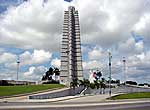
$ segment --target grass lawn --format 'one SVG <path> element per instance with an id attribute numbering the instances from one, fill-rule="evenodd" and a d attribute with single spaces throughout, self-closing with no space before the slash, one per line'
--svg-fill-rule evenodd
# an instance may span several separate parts
<path id="1" fill-rule="evenodd" d="M 135 93 L 123 94 L 111 97 L 110 99 L 116 100 L 119 99 L 132 99 L 145 98 L 150 98 L 150 92 L 141 92 L 139 93 Z"/>
<path id="2" fill-rule="evenodd" d="M 44 90 L 58 88 L 62 88 L 66 86 L 59 84 L 44 84 L 42 85 L 30 85 L 16 86 L 0 86 L 0 96 L 8 96 L 20 94 L 28 93 L 40 91 Z"/>

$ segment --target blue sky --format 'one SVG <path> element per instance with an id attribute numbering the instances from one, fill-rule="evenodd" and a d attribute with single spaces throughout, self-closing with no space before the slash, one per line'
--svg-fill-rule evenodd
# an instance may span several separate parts
<path id="1" fill-rule="evenodd" d="M 75 0 L 70 3 L 68 3 L 62 0 L 49 0 L 43 4 L 43 0 L 24 0 L 27 2 L 23 2 L 23 0 L 1 0 L 0 3 L 0 79 L 16 79 L 16 70 L 17 66 L 16 61 L 19 56 L 20 62 L 19 80 L 30 80 L 35 81 L 40 80 L 41 77 L 50 66 L 60 66 L 60 53 L 62 33 L 63 17 L 63 11 L 66 10 L 69 5 L 73 5 L 79 10 L 80 22 L 81 34 L 82 48 L 83 60 L 84 76 L 87 77 L 91 73 L 88 71 L 98 69 L 102 71 L 103 75 L 107 80 L 108 76 L 108 52 L 111 51 L 112 55 L 112 75 L 113 79 L 118 79 L 122 80 L 124 79 L 122 58 L 125 57 L 127 61 L 126 74 L 128 80 L 132 80 L 141 83 L 146 82 L 150 83 L 150 47 L 149 49 L 150 35 L 149 29 L 150 27 L 150 4 L 148 0 L 127 0 L 124 2 L 121 0 L 116 0 L 112 2 L 112 0 L 95 0 L 95 2 L 92 0 Z"/>

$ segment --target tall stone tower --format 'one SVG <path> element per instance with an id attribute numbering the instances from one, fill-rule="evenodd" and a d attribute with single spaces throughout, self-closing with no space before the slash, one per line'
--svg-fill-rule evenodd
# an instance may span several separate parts
<path id="1" fill-rule="evenodd" d="M 81 80 L 83 79 L 83 74 L 82 59 L 81 46 L 80 35 L 80 31 L 79 20 L 78 11 L 74 9 L 76 8 L 72 6 L 69 6 L 67 11 L 64 12 L 64 16 L 63 33 L 62 41 L 61 54 L 61 62 L 60 77 L 60 81 L 61 83 L 69 86 L 71 82 L 78 79 Z"/>

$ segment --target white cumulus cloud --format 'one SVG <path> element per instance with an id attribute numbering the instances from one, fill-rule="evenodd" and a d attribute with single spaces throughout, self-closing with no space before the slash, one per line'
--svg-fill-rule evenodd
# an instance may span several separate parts
<path id="1" fill-rule="evenodd" d="M 17 56 L 11 53 L 5 52 L 1 54 L 0 55 L 0 63 L 8 63 L 15 62 L 17 58 Z"/>
<path id="2" fill-rule="evenodd" d="M 32 80 L 37 81 L 41 80 L 41 78 L 43 75 L 47 70 L 47 68 L 43 66 L 33 67 L 34 66 L 30 67 L 28 71 L 24 73 L 23 72 L 23 77 L 21 78 L 24 78 L 26 80 Z"/>
<path id="3" fill-rule="evenodd" d="M 100 60 L 106 57 L 107 54 L 108 53 L 101 48 L 98 48 L 97 46 L 93 48 L 93 49 L 88 52 L 88 58 L 91 60 Z"/>
<path id="4" fill-rule="evenodd" d="M 52 65 L 55 67 L 60 68 L 61 63 L 60 60 L 61 59 L 56 58 L 54 59 L 52 59 L 51 64 Z"/>
<path id="5" fill-rule="evenodd" d="M 24 53 L 20 55 L 20 58 L 21 64 L 31 65 L 34 64 L 40 64 L 50 61 L 51 56 L 52 58 L 52 53 L 48 52 L 49 51 L 39 50 L 34 50 L 33 53 L 28 52 L 30 51 L 25 51 Z"/>

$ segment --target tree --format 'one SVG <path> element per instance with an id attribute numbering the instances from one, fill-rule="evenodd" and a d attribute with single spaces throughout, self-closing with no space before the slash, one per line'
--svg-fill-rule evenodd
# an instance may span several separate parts
<path id="1" fill-rule="evenodd" d="M 60 71 L 57 67 L 53 69 L 55 70 L 54 71 L 55 75 L 59 76 L 60 75 Z"/>
<path id="2" fill-rule="evenodd" d="M 85 90 L 89 88 L 90 86 L 90 81 L 87 79 L 82 79 L 84 80 L 79 80 L 79 86 L 83 86 L 84 88 L 83 92 L 85 96 Z"/>
<path id="3" fill-rule="evenodd" d="M 74 80 L 70 83 L 70 87 L 73 87 L 75 90 L 75 86 L 76 88 L 79 84 L 77 79 L 72 79 Z"/>
<path id="4" fill-rule="evenodd" d="M 102 77 L 102 72 L 101 71 L 97 71 L 96 76 L 97 74 L 97 79 L 100 79 L 101 75 Z"/>
<path id="5" fill-rule="evenodd" d="M 50 67 L 48 72 L 50 73 L 48 74 L 52 76 L 54 73 L 54 69 L 51 67 Z"/>
<path id="6" fill-rule="evenodd" d="M 100 90 L 99 93 L 102 94 L 102 83 L 103 83 L 100 79 L 99 84 L 100 88 L 99 86 Z"/>
<path id="7" fill-rule="evenodd" d="M 105 78 L 101 78 L 103 79 L 99 81 L 100 87 L 100 94 L 103 94 L 101 93 L 105 94 L 105 90 L 106 86 L 105 82 Z"/>
<path id="8" fill-rule="evenodd" d="M 55 70 L 53 71 L 55 74 L 55 80 L 59 79 L 56 77 L 60 75 L 60 71 L 57 67 L 53 69 Z"/>
<path id="9" fill-rule="evenodd" d="M 98 89 L 100 88 L 100 83 L 98 81 L 94 81 L 95 88 Z"/>
<path id="10" fill-rule="evenodd" d="M 90 83 L 90 87 L 91 89 L 95 89 L 96 85 L 95 87 L 95 83 Z"/>
<path id="11" fill-rule="evenodd" d="M 45 76 L 44 74 L 41 80 L 44 81 L 49 81 L 44 83 L 59 83 L 59 81 L 56 81 L 56 76 L 59 76 L 60 74 L 60 72 L 58 68 L 54 68 L 54 70 L 51 66 L 47 72 L 46 70 Z M 55 72 L 55 79 L 52 78 L 52 77 L 54 74 Z"/>
<path id="12" fill-rule="evenodd" d="M 45 74 L 42 79 L 45 80 L 52 80 L 52 75 L 54 74 L 53 70 L 54 69 L 50 67 L 49 69 Z"/>
<path id="13" fill-rule="evenodd" d="M 120 84 L 120 80 L 116 80 L 116 83 L 119 84 Z"/>
<path id="14" fill-rule="evenodd" d="M 1 80 L 0 82 L 0 86 L 6 86 L 10 85 L 7 80 Z"/>
<path id="15" fill-rule="evenodd" d="M 83 81 L 84 87 L 89 88 L 90 86 L 90 81 L 88 79 L 84 79 Z"/>
<path id="16" fill-rule="evenodd" d="M 46 75 L 43 75 L 42 80 L 42 81 L 46 80 Z"/>
<path id="17" fill-rule="evenodd" d="M 126 84 L 135 85 L 137 85 L 137 82 L 131 81 L 126 81 Z"/>
<path id="18" fill-rule="evenodd" d="M 72 94 L 75 95 L 75 88 L 78 87 L 79 83 L 78 84 L 78 79 L 73 79 L 71 83 L 70 81 L 70 88 L 73 88 L 74 93 Z"/>
<path id="19" fill-rule="evenodd" d="M 144 86 L 144 84 L 138 84 L 138 86 Z"/>

